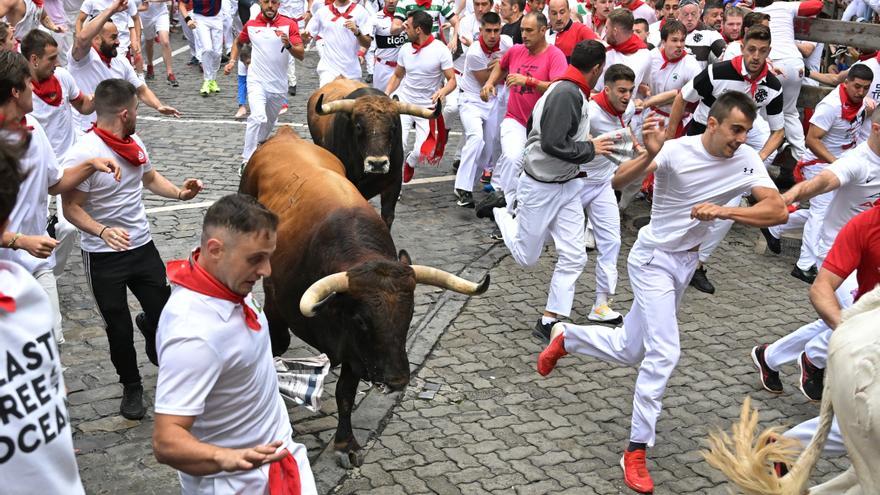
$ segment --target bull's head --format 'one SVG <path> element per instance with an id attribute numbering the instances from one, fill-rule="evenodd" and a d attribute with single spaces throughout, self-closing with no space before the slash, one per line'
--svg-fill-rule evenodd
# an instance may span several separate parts
<path id="1" fill-rule="evenodd" d="M 377 260 L 366 262 L 345 272 L 331 274 L 315 282 L 303 295 L 300 302 L 300 310 L 305 317 L 313 317 L 335 299 L 343 307 L 337 308 L 343 315 L 344 325 L 360 335 L 354 339 L 360 344 L 353 349 L 356 362 L 350 364 L 361 369 L 354 370 L 367 381 L 384 384 L 392 390 L 401 390 L 409 381 L 409 363 L 406 351 L 406 340 L 414 308 L 414 292 L 416 284 L 420 283 L 439 287 L 470 295 L 479 295 L 487 290 L 489 283 L 488 275 L 479 283 L 474 283 L 435 268 L 417 265 L 409 266 L 410 260 L 405 251 L 400 251 L 400 262 Z"/>
<path id="2" fill-rule="evenodd" d="M 374 95 L 367 95 L 356 98 L 342 99 L 323 103 L 323 93 L 318 96 L 315 107 L 316 114 L 323 115 L 338 113 L 348 114 L 356 146 L 363 160 L 364 174 L 385 174 L 389 172 L 391 163 L 389 152 L 394 149 L 395 141 L 401 139 L 399 132 L 399 115 L 406 114 L 426 118 L 436 118 L 440 112 L 440 104 L 432 109 L 390 99 L 384 96 Z"/>

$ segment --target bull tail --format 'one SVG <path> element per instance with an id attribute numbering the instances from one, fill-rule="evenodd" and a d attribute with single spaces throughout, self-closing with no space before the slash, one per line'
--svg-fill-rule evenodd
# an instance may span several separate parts
<path id="1" fill-rule="evenodd" d="M 755 438 L 758 420 L 758 411 L 752 408 L 750 399 L 748 396 L 742 406 L 739 423 L 732 425 L 732 435 L 720 430 L 709 434 L 709 450 L 701 452 L 709 464 L 720 471 L 747 495 L 800 495 L 804 493 L 811 473 L 823 448 L 832 424 L 833 412 L 831 401 L 827 399 L 822 401 L 819 426 L 816 433 L 807 448 L 803 451 L 786 476 L 779 478 L 773 468 L 774 461 L 791 465 L 800 446 L 797 440 L 782 436 L 779 427 L 765 429 Z"/>

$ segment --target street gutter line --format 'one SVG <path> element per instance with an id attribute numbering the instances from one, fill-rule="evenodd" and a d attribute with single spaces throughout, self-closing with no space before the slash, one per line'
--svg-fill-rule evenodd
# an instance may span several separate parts
<path id="1" fill-rule="evenodd" d="M 184 46 L 175 50 L 171 52 L 172 57 L 189 50 L 188 44 Z M 152 61 L 152 65 L 155 66 L 164 63 L 164 58 L 160 54 L 160 57 Z M 161 45 L 157 43 L 154 43 L 154 47 L 159 47 L 159 51 L 161 52 Z"/>

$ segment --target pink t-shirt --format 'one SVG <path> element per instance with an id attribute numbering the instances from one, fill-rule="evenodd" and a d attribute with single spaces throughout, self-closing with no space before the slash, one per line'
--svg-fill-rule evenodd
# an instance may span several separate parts
<path id="1" fill-rule="evenodd" d="M 510 74 L 521 74 L 530 76 L 539 81 L 550 81 L 562 75 L 568 66 L 565 56 L 561 50 L 554 45 L 550 45 L 541 53 L 535 56 L 531 55 L 525 45 L 513 45 L 501 59 L 501 68 L 505 70 Z M 512 118 L 526 126 L 533 108 L 542 95 L 535 89 L 523 86 L 511 88 L 509 93 L 507 111 L 504 118 Z"/>

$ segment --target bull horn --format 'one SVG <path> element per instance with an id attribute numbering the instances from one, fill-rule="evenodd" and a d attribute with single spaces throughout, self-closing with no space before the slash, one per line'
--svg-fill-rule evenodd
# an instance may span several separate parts
<path id="1" fill-rule="evenodd" d="M 400 102 L 396 102 L 397 109 L 399 114 L 405 114 L 428 119 L 436 118 L 436 114 L 435 109 L 424 107 L 409 103 Z"/>
<path id="2" fill-rule="evenodd" d="M 354 109 L 355 100 L 351 99 L 342 99 L 329 102 L 325 104 L 323 100 L 325 94 L 321 93 L 316 101 L 315 110 L 320 115 L 326 115 L 341 112 L 349 113 Z"/>
<path id="3" fill-rule="evenodd" d="M 420 265 L 412 265 L 417 283 L 435 286 L 468 295 L 478 295 L 483 293 L 489 288 L 490 278 L 488 274 L 478 283 L 472 282 L 436 268 Z"/>
<path id="4" fill-rule="evenodd" d="M 305 292 L 301 298 L 300 303 L 300 310 L 303 315 L 307 317 L 311 317 L 315 315 L 317 309 L 331 296 L 336 293 L 346 292 L 348 289 L 348 277 L 346 272 L 338 272 L 324 277 L 313 283 Z"/>

